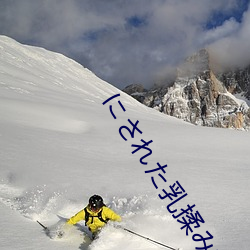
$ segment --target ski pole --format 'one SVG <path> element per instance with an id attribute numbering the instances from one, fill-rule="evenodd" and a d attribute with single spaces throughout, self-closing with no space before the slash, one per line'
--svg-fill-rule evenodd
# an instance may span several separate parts
<path id="1" fill-rule="evenodd" d="M 145 239 L 149 241 L 153 242 L 164 247 L 174 250 L 178 250 L 178 249 L 171 247 L 156 241 L 144 236 L 134 232 L 128 229 L 124 228 L 121 228 L 124 230 L 130 233 Z"/>
<path id="2" fill-rule="evenodd" d="M 48 230 L 48 228 L 42 224 L 42 223 L 37 220 L 37 223 L 43 227 L 45 229 L 43 230 Z"/>

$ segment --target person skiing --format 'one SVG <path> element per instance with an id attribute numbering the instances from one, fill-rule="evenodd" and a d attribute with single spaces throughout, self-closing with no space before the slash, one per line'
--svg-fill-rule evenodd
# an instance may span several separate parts
<path id="1" fill-rule="evenodd" d="M 89 203 L 86 207 L 70 218 L 67 222 L 67 224 L 73 225 L 75 224 L 81 220 L 85 220 L 85 225 L 88 227 L 92 234 L 93 240 L 99 232 L 102 227 L 104 227 L 109 220 L 120 222 L 122 220 L 121 217 L 112 210 L 105 205 L 101 196 L 95 194 L 89 198 Z"/>

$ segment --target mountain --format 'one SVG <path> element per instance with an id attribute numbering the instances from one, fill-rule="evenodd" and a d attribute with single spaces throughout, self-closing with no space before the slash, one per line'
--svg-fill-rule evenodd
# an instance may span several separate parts
<path id="1" fill-rule="evenodd" d="M 250 65 L 247 67 L 228 70 L 226 70 L 222 73 L 217 73 L 217 75 L 218 79 L 224 83 L 228 91 L 233 94 L 238 94 L 246 98 L 249 103 L 250 97 Z"/>
<path id="2" fill-rule="evenodd" d="M 5 36 L 0 36 L 0 205 L 1 220 L 0 248 L 6 250 L 48 249 L 73 250 L 77 249 L 86 250 L 162 250 L 160 246 L 115 227 L 110 223 L 101 231 L 99 238 L 92 243 L 86 235 L 87 231 L 83 221 L 73 227 L 65 229 L 65 236 L 61 239 L 49 239 L 35 220 L 39 220 L 53 231 L 58 226 L 63 226 L 65 222 L 58 217 L 69 218 L 87 205 L 90 195 L 99 194 L 104 198 L 105 204 L 123 217 L 122 226 L 166 245 L 184 250 L 192 250 L 205 246 L 198 235 L 207 236 L 207 230 L 214 238 L 206 241 L 207 246 L 213 244 L 211 249 L 226 250 L 248 250 L 250 245 L 248 220 L 250 203 L 249 197 L 250 193 L 249 148 L 250 134 L 242 131 L 195 126 L 147 107 L 98 77 L 86 68 L 67 57 L 41 48 L 23 45 Z M 166 209 L 173 201 L 177 201 L 171 207 L 173 214 Z M 167 191 L 172 196 L 163 198 Z M 188 194 L 177 202 L 183 193 Z M 172 217 L 183 213 L 179 218 Z M 160 169 L 158 163 L 165 168 Z M 143 140 L 149 145 L 144 145 Z"/>
<path id="3" fill-rule="evenodd" d="M 189 57 L 177 70 L 176 79 L 170 86 L 166 85 L 156 86 L 149 90 L 142 90 L 132 85 L 123 90 L 142 103 L 159 111 L 168 115 L 176 117 L 196 125 L 215 127 L 242 129 L 248 130 L 250 126 L 250 110 L 247 103 L 250 96 L 250 74 L 249 67 L 245 69 L 240 69 L 232 71 L 222 72 L 215 72 L 208 50 L 204 49 Z"/>

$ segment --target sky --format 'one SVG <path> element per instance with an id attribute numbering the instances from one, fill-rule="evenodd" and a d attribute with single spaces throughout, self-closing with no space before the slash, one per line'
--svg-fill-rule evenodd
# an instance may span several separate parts
<path id="1" fill-rule="evenodd" d="M 236 64 L 247 65 L 250 61 L 250 15 L 249 0 L 153 0 L 75 0 L 46 0 L 42 1 L 24 0 L 0 0 L 0 34 L 9 36 L 22 43 L 38 46 L 61 53 L 75 60 L 104 80 L 121 89 L 132 83 L 140 83 L 149 88 L 154 83 L 165 82 L 174 68 L 184 59 L 202 48 L 210 48 L 217 61 L 227 65 Z"/>

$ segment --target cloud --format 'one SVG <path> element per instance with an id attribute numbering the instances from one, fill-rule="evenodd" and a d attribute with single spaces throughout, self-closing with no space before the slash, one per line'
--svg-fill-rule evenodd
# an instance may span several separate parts
<path id="1" fill-rule="evenodd" d="M 203 44 L 210 44 L 214 42 L 218 41 L 226 37 L 230 36 L 238 31 L 240 27 L 240 25 L 233 17 L 228 20 L 227 21 L 226 19 L 222 25 L 212 29 L 204 31 L 204 32 L 200 39 L 200 43 Z"/>
<path id="2" fill-rule="evenodd" d="M 210 44 L 210 50 L 213 54 L 216 60 L 220 64 L 222 64 L 226 67 L 236 67 L 234 66 L 242 67 L 246 66 L 250 64 L 250 58 L 249 54 L 250 48 L 250 9 L 244 13 L 241 23 L 235 24 L 236 26 L 232 30 L 232 32 L 225 32 L 225 36 L 222 36 L 221 39 L 214 39 L 215 41 Z M 226 23 L 217 29 L 227 30 Z"/>
<path id="3" fill-rule="evenodd" d="M 165 79 L 168 72 L 183 59 L 199 49 L 212 44 L 212 49 L 218 53 L 224 48 L 234 47 L 238 44 L 242 45 L 243 50 L 249 48 L 244 40 L 249 39 L 249 15 L 246 11 L 241 23 L 234 15 L 235 11 L 242 7 L 237 0 L 212 0 L 208 1 L 186 0 L 177 1 L 173 0 L 146 0 L 142 1 L 138 0 L 125 1 L 121 0 L 114 1 L 110 0 L 74 0 L 70 1 L 64 0 L 51 0 L 37 1 L 29 0 L 15 1 L 1 0 L 0 5 L 0 33 L 7 35 L 21 42 L 44 47 L 65 54 L 81 63 L 103 79 L 121 88 L 131 83 L 142 83 L 147 86 Z M 223 22 L 218 22 L 218 16 L 222 16 Z M 208 29 L 208 23 L 213 24 L 213 28 Z"/>

